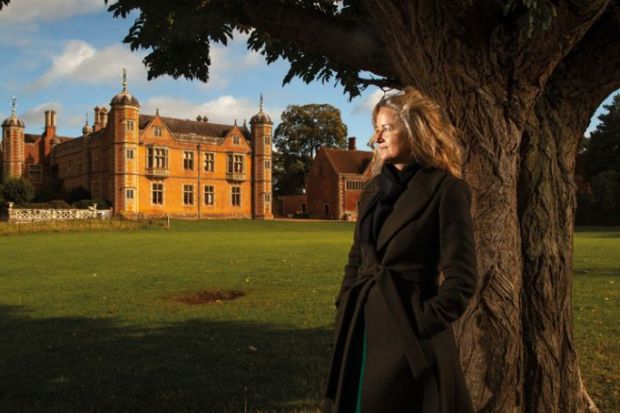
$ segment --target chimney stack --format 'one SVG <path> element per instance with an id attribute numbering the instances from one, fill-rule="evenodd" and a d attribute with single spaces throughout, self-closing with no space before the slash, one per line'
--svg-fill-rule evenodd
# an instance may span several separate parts
<path id="1" fill-rule="evenodd" d="M 96 132 L 101 129 L 100 118 L 100 109 L 97 105 L 94 109 L 94 110 L 93 131 Z"/>
<path id="2" fill-rule="evenodd" d="M 356 150 L 356 138 L 354 137 L 349 137 L 348 140 L 348 150 Z"/>
<path id="3" fill-rule="evenodd" d="M 108 113 L 106 108 L 104 107 L 102 108 L 100 108 L 99 117 L 100 115 L 99 122 L 100 128 L 103 129 L 106 127 L 108 119 Z"/>
<path id="4" fill-rule="evenodd" d="M 40 143 L 40 156 L 43 160 L 51 151 L 51 142 L 56 135 L 56 112 L 53 110 L 45 110 L 45 117 L 44 136 Z"/>

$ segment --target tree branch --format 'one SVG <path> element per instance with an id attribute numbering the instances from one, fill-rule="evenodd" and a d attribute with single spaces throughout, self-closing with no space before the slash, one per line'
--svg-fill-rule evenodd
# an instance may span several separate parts
<path id="1" fill-rule="evenodd" d="M 525 104 L 529 103 L 529 98 L 537 99 L 537 94 L 544 88 L 547 81 L 557 66 L 571 51 L 581 41 L 583 37 L 609 6 L 611 0 L 577 0 L 554 8 L 557 15 L 551 18 L 547 29 L 541 25 L 532 27 L 531 14 L 515 11 L 509 23 L 499 26 L 496 32 L 505 43 L 498 46 L 504 64 L 510 67 L 510 76 L 514 81 L 513 94 L 518 94 Z M 513 36 L 506 36 L 506 32 L 511 32 Z"/>
<path id="2" fill-rule="evenodd" d="M 559 102 L 570 102 L 574 114 L 566 119 L 573 124 L 573 129 L 580 134 L 575 138 L 580 139 L 593 113 L 603 100 L 616 89 L 620 88 L 620 1 L 614 1 L 602 16 L 585 35 L 582 40 L 562 62 L 556 69 L 550 79 L 546 94 L 551 96 L 547 99 Z"/>
<path id="3" fill-rule="evenodd" d="M 245 0 L 220 0 L 222 6 L 230 10 L 236 10 L 240 23 L 254 27 L 268 34 L 273 38 L 293 42 L 301 49 L 309 53 L 326 57 L 331 61 L 371 72 L 383 77 L 395 77 L 395 72 L 385 51 L 385 46 L 369 24 L 341 18 L 298 6 L 287 2 L 272 0 L 249 1 Z"/>

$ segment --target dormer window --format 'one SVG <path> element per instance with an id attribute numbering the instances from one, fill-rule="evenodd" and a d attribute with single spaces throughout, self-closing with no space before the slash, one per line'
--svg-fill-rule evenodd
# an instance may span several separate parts
<path id="1" fill-rule="evenodd" d="M 237 145 L 240 144 L 240 137 L 238 136 L 233 136 L 233 144 Z"/>
<path id="2" fill-rule="evenodd" d="M 154 136 L 157 137 L 161 137 L 162 135 L 162 127 L 160 126 L 154 126 Z"/>

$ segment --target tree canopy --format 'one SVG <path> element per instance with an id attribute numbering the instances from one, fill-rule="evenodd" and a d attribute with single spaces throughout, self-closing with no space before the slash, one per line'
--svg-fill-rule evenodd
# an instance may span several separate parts
<path id="1" fill-rule="evenodd" d="M 134 50 L 143 49 L 151 50 L 143 61 L 148 67 L 148 79 L 166 74 L 176 77 L 196 78 L 205 82 L 209 80 L 210 47 L 213 42 L 227 44 L 236 30 L 249 34 L 248 47 L 261 53 L 269 64 L 281 58 L 290 62 L 290 68 L 283 81 L 288 84 L 295 76 L 307 82 L 318 80 L 325 82 L 333 80 L 341 84 L 350 97 L 356 96 L 369 85 L 392 88 L 407 85 L 390 62 L 390 56 L 372 21 L 375 16 L 375 7 L 383 7 L 363 0 L 263 0 L 257 1 L 235 0 L 189 0 L 181 2 L 171 2 L 164 0 L 105 0 L 114 16 L 127 17 L 132 11 L 139 10 L 139 15 L 124 40 Z M 519 19 L 518 37 L 531 37 L 536 29 L 547 28 L 558 13 L 556 2 L 549 0 L 507 0 L 485 1 L 463 0 L 444 3 L 445 12 L 457 12 L 459 20 L 475 17 L 470 23 L 480 24 L 485 31 L 504 20 Z M 402 12 L 411 12 L 415 2 L 403 2 Z M 462 35 L 468 35 L 464 24 Z M 483 22 L 483 18 L 493 19 Z"/>
<path id="2" fill-rule="evenodd" d="M 587 178 L 592 178 L 602 172 L 607 171 L 613 171 L 620 172 L 620 94 L 615 95 L 611 104 L 605 106 L 607 113 L 602 114 L 599 118 L 600 122 L 597 127 L 591 134 L 587 145 L 585 154 L 586 158 L 586 174 Z"/>
<path id="3" fill-rule="evenodd" d="M 3 184 L 1 188 L 2 192 L 2 198 L 7 202 L 13 202 L 19 205 L 29 202 L 34 198 L 35 190 L 29 180 L 22 178 L 8 178 Z"/>
<path id="4" fill-rule="evenodd" d="M 277 150 L 277 155 L 274 161 L 274 175 L 276 192 L 280 194 L 293 194 L 300 193 L 304 186 L 305 174 L 309 171 L 311 163 L 320 147 L 344 147 L 346 144 L 347 128 L 342 121 L 340 111 L 331 105 L 327 104 L 309 104 L 305 105 L 291 105 L 281 114 L 281 122 L 275 130 L 273 142 Z"/>

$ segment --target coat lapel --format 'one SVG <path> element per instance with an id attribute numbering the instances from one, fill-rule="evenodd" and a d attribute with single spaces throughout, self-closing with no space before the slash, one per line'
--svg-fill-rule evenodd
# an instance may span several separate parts
<path id="1" fill-rule="evenodd" d="M 431 199 L 438 186 L 445 176 L 446 172 L 433 168 L 421 168 L 413 177 L 402 194 L 394 205 L 393 210 L 387 218 L 380 231 L 376 245 L 377 251 L 380 251 L 406 223 L 410 221 L 420 210 L 424 208 Z"/>

